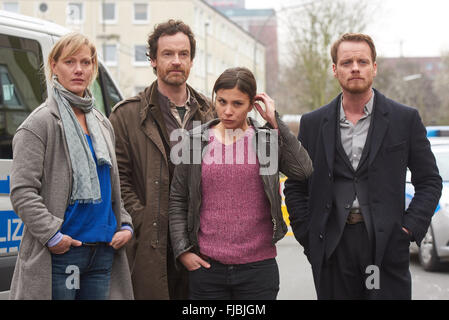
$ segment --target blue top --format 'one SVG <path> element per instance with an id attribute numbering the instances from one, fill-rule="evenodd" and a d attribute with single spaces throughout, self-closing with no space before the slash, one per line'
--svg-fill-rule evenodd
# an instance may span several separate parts
<path id="1" fill-rule="evenodd" d="M 109 165 L 103 165 L 99 166 L 95 154 L 90 136 L 86 135 L 88 143 L 96 164 L 97 171 L 101 192 L 101 203 L 80 204 L 77 200 L 74 204 L 69 205 L 65 213 L 65 217 L 60 232 L 56 235 L 48 242 L 48 246 L 53 246 L 57 244 L 62 237 L 62 234 L 68 235 L 74 239 L 83 242 L 110 242 L 117 228 L 117 222 L 112 207 L 112 196 L 110 170 Z"/>

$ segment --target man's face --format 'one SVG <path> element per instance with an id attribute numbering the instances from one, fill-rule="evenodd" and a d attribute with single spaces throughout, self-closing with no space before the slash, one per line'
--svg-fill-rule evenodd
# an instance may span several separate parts
<path id="1" fill-rule="evenodd" d="M 187 81 L 193 62 L 191 59 L 190 44 L 188 36 L 181 32 L 174 35 L 167 35 L 161 36 L 158 40 L 158 46 L 156 59 L 151 61 L 151 65 L 157 69 L 157 77 L 165 83 L 172 86 L 179 86 L 183 84 Z"/>
<path id="2" fill-rule="evenodd" d="M 371 89 L 374 78 L 377 72 L 377 64 L 372 59 L 370 47 L 365 41 L 358 42 L 348 41 L 343 41 L 339 46 L 337 52 L 337 63 L 333 65 L 333 69 L 334 77 L 337 78 L 343 90 L 349 93 L 356 94 L 363 93 Z"/>

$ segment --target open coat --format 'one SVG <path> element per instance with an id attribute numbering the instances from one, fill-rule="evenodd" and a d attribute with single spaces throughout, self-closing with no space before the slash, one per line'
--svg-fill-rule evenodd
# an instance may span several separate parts
<path id="1" fill-rule="evenodd" d="M 177 276 L 167 269 L 168 231 L 168 210 L 170 183 L 170 155 L 168 151 L 169 139 L 162 112 L 159 103 L 159 95 L 156 81 L 137 96 L 130 98 L 118 103 L 114 108 L 109 118 L 114 128 L 117 140 L 116 145 L 116 151 L 120 175 L 122 195 L 126 209 L 131 214 L 135 228 L 135 236 L 127 245 L 127 253 L 131 270 L 135 299 L 170 299 L 168 278 Z M 213 117 L 212 113 L 206 117 L 211 107 L 206 99 L 189 87 L 198 107 L 192 110 L 191 117 L 195 120 L 204 122 Z"/>
<path id="2" fill-rule="evenodd" d="M 368 152 L 368 187 L 369 201 L 375 245 L 374 262 L 380 269 L 382 278 L 383 269 L 392 272 L 398 268 L 409 268 L 409 240 L 414 240 L 419 245 L 425 235 L 441 194 L 442 182 L 430 144 L 426 136 L 426 130 L 416 109 L 398 103 L 386 97 L 374 89 L 375 94 L 372 127 L 372 137 Z M 307 150 L 313 162 L 314 172 L 308 181 L 287 180 L 284 191 L 292 228 L 296 239 L 301 243 L 312 266 L 316 289 L 319 288 L 321 270 L 327 236 L 325 231 L 329 216 L 333 214 L 332 191 L 337 131 L 337 112 L 341 94 L 327 105 L 302 116 L 298 138 Z M 405 210 L 405 188 L 407 167 L 411 172 L 415 193 L 409 207 Z M 412 233 L 412 239 L 404 239 L 402 226 Z M 410 279 L 405 279 L 405 283 L 410 287 Z"/>
<path id="3" fill-rule="evenodd" d="M 52 299 L 52 277 L 51 254 L 46 244 L 61 228 L 69 201 L 72 183 L 72 172 L 70 158 L 58 107 L 54 99 L 50 97 L 43 104 L 33 111 L 17 130 L 13 140 L 13 154 L 14 158 L 11 175 L 11 202 L 15 211 L 24 223 L 24 230 L 10 290 L 10 299 Z M 97 118 L 112 160 L 111 179 L 113 209 L 117 222 L 117 232 L 124 223 L 132 226 L 131 217 L 126 211 L 121 200 L 119 176 L 114 148 L 114 133 L 112 127 L 107 118 L 94 109 Z M 133 294 L 129 269 L 124 246 L 115 252 L 111 278 L 110 299 L 133 299 Z"/>

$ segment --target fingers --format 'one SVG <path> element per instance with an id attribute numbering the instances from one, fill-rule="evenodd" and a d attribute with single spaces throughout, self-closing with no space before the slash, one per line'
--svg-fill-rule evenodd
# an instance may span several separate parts
<path id="1" fill-rule="evenodd" d="M 200 257 L 194 253 L 190 252 L 184 252 L 179 258 L 180 262 L 185 266 L 188 271 L 193 271 L 199 269 L 200 267 L 209 268 L 210 268 L 210 264 L 205 260 Z"/>
<path id="2" fill-rule="evenodd" d="M 203 259 L 199 257 L 198 263 L 201 265 L 198 267 L 202 267 L 201 266 L 206 268 L 210 268 L 210 264 L 205 260 L 203 260 Z"/>
<path id="3" fill-rule="evenodd" d="M 72 244 L 73 243 L 81 245 L 81 244 L 82 243 L 77 240 L 72 239 L 70 236 L 64 235 L 61 240 L 58 244 L 52 247 L 49 247 L 50 252 L 54 254 L 63 254 L 70 250 L 70 248 Z"/>
<path id="4" fill-rule="evenodd" d="M 82 245 L 82 242 L 78 240 L 72 239 L 71 246 L 77 247 Z"/>
<path id="5" fill-rule="evenodd" d="M 123 246 L 131 239 L 132 235 L 132 233 L 128 230 L 122 230 L 115 233 L 110 243 L 109 244 L 115 249 L 119 249 Z"/>

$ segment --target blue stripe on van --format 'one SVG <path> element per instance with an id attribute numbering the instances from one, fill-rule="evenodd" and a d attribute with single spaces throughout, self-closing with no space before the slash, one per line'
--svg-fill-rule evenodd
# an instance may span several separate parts
<path id="1" fill-rule="evenodd" d="M 3 194 L 10 194 L 10 175 L 9 177 L 8 175 L 6 180 L 0 180 L 0 193 Z"/>
<path id="2" fill-rule="evenodd" d="M 0 211 L 0 253 L 18 252 L 23 233 L 23 223 L 20 218 L 16 215 L 14 211 L 9 210 L 7 211 Z"/>

